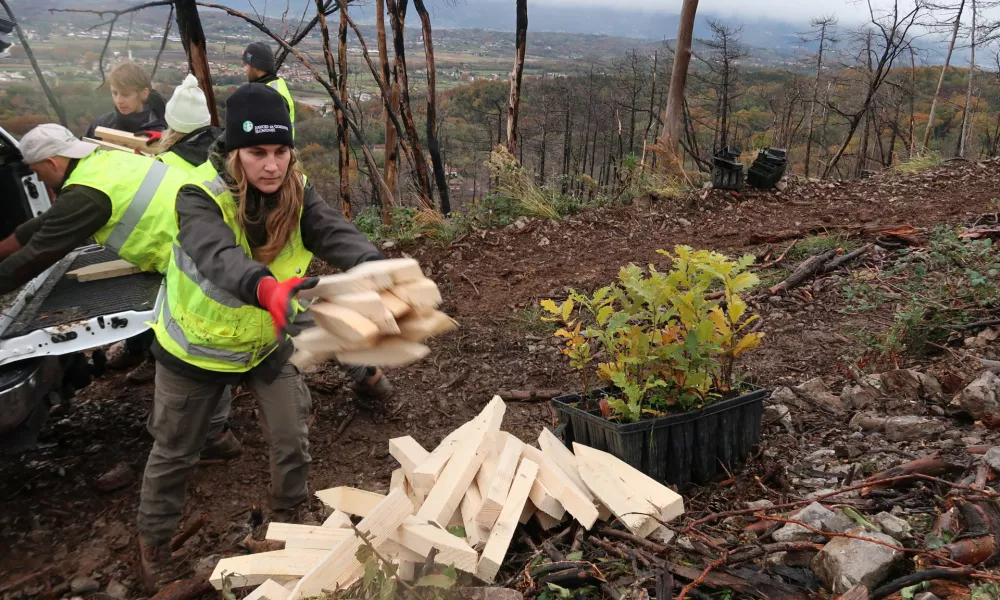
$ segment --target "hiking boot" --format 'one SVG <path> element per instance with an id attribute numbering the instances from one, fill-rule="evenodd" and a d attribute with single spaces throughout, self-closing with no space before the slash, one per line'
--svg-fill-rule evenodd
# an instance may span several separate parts
<path id="1" fill-rule="evenodd" d="M 318 506 L 315 510 L 307 499 L 292 508 L 282 509 L 274 509 L 272 512 L 271 522 L 300 524 L 305 525 L 315 525 L 317 526 L 322 524 L 321 514 L 317 514 L 320 510 Z"/>
<path id="2" fill-rule="evenodd" d="M 146 352 L 142 351 L 130 351 L 126 348 L 115 356 L 107 360 L 104 366 L 109 370 L 119 370 L 130 369 L 140 365 L 146 360 Z"/>
<path id="3" fill-rule="evenodd" d="M 132 385 L 139 385 L 151 382 L 155 377 L 155 362 L 151 360 L 145 360 L 126 375 L 126 382 Z"/>
<path id="4" fill-rule="evenodd" d="M 148 540 L 141 534 L 138 538 L 139 553 L 138 570 L 137 576 L 146 593 L 151 595 L 156 593 L 159 589 L 176 577 L 173 571 L 169 541 L 155 543 Z"/>
<path id="5" fill-rule="evenodd" d="M 218 437 L 208 440 L 204 448 L 201 453 L 201 460 L 229 460 L 240 456 L 242 452 L 242 443 L 238 440 L 228 427 Z"/>
<path id="6" fill-rule="evenodd" d="M 353 384 L 352 389 L 355 395 L 355 399 L 362 407 L 372 411 L 376 410 L 380 407 L 384 408 L 387 402 L 391 399 L 394 394 L 394 389 L 388 379 L 379 368 L 375 368 L 374 374 L 365 378 L 360 382 Z"/>

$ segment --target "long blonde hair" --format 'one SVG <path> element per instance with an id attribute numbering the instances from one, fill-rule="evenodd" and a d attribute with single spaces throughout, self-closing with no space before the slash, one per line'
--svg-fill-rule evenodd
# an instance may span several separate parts
<path id="1" fill-rule="evenodd" d="M 297 165 L 297 156 L 293 149 L 285 178 L 278 191 L 279 198 L 277 206 L 268 213 L 262 200 L 256 214 L 249 214 L 246 199 L 249 182 L 236 149 L 228 154 L 225 163 L 226 169 L 232 180 L 230 189 L 238 204 L 238 223 L 245 233 L 250 225 L 259 224 L 266 214 L 265 224 L 268 235 L 267 244 L 253 250 L 253 259 L 268 265 L 278 256 L 300 224 L 301 212 L 304 202 L 304 185 L 302 175 Z"/>
<path id="2" fill-rule="evenodd" d="M 148 148 L 154 154 L 161 154 L 167 152 L 178 142 L 183 138 L 189 134 L 180 132 L 168 128 L 162 132 L 160 140 Z"/>

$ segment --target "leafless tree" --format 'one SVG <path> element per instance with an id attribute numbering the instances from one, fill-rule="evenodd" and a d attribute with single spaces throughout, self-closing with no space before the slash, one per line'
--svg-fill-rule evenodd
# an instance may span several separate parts
<path id="1" fill-rule="evenodd" d="M 32 51 L 26 37 L 21 29 L 19 24 L 11 9 L 7 0 L 0 0 L 0 5 L 2 5 L 10 21 L 14 24 L 15 30 L 27 57 L 49 102 L 62 125 L 67 127 L 68 123 L 65 112 L 62 106 L 58 101 L 48 84 Z"/>
<path id="2" fill-rule="evenodd" d="M 926 127 L 921 150 L 923 152 L 927 152 L 929 148 L 929 144 L 933 129 L 936 110 L 947 71 L 949 67 L 960 28 L 962 15 L 965 5 L 965 0 L 960 0 L 957 8 L 953 6 L 947 6 L 937 5 L 929 6 L 930 10 L 955 10 L 955 15 L 950 23 L 952 31 L 946 56 L 932 101 L 928 116 L 928 121 Z"/>
<path id="3" fill-rule="evenodd" d="M 677 39 L 668 98 L 663 118 L 664 126 L 659 142 L 667 158 L 667 169 L 681 169 L 682 159 L 678 149 L 681 139 L 682 122 L 685 87 L 691 55 L 694 22 L 699 0 L 683 0 L 678 28 Z"/>
<path id="4" fill-rule="evenodd" d="M 715 92 L 716 114 L 714 152 L 729 145 L 730 121 L 734 100 L 740 96 L 739 89 L 739 61 L 747 56 L 747 52 L 740 46 L 743 27 L 734 27 L 711 19 L 708 24 L 713 35 L 712 39 L 700 40 L 711 53 L 706 57 L 698 57 L 707 67 L 710 74 L 710 80 Z"/>
<path id="5" fill-rule="evenodd" d="M 508 104 L 507 133 L 507 147 L 512 155 L 516 155 L 518 142 L 517 124 L 521 97 L 521 88 L 526 48 L 526 39 L 528 24 L 527 0 L 516 0 L 516 23 L 514 67 L 511 76 L 511 83 L 510 96 Z"/>
<path id="6" fill-rule="evenodd" d="M 443 215 L 448 215 L 451 211 L 448 182 L 437 133 L 436 65 L 435 60 L 431 19 L 423 0 L 414 0 L 414 6 L 421 20 L 428 83 L 427 98 L 426 136 L 434 174 L 440 200 L 440 209 Z"/>
<path id="7" fill-rule="evenodd" d="M 810 23 L 812 29 L 801 37 L 802 41 L 818 41 L 818 46 L 816 68 L 816 76 L 814 82 L 808 117 L 808 130 L 806 142 L 806 148 L 804 172 L 805 177 L 809 177 L 811 164 L 812 146 L 814 137 L 815 111 L 819 101 L 819 93 L 823 70 L 823 56 L 828 44 L 834 44 L 838 41 L 833 35 L 833 30 L 839 21 L 831 15 L 819 18 L 812 19 Z"/>

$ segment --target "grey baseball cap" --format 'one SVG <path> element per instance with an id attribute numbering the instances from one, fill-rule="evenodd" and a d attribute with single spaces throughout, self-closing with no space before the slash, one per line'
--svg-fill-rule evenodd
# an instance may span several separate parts
<path id="1" fill-rule="evenodd" d="M 23 136 L 19 143 L 21 153 L 26 164 L 32 164 L 56 156 L 78 159 L 89 155 L 99 147 L 95 144 L 82 141 L 75 136 L 70 130 L 58 124 L 52 123 L 38 125 Z"/>

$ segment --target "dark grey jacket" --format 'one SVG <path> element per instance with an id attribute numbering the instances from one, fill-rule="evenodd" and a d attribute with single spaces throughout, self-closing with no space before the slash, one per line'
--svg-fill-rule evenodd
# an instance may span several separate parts
<path id="1" fill-rule="evenodd" d="M 200 187 L 188 185 L 180 190 L 176 204 L 179 228 L 178 243 L 194 262 L 200 273 L 215 285 L 250 305 L 259 306 L 255 289 L 262 278 L 272 275 L 267 266 L 254 260 L 237 242 L 234 233 L 224 221 L 220 206 Z M 304 246 L 321 260 L 341 270 L 347 270 L 363 262 L 385 258 L 375 246 L 341 213 L 327 204 L 310 183 L 306 185 L 304 206 L 300 227 Z M 197 370 L 155 346 L 156 359 L 172 370 L 188 376 L 197 376 Z M 287 341 L 259 367 L 276 374 L 292 352 L 291 344 Z M 271 207 L 276 201 L 276 195 L 266 196 L 252 188 L 248 193 L 249 214 L 255 214 L 258 206 Z M 259 218 L 260 225 L 246 231 L 252 249 L 267 244 L 266 218 Z M 220 154 L 213 152 L 209 158 L 218 172 L 225 173 Z M 217 380 L 220 374 L 211 372 L 210 377 Z"/>

